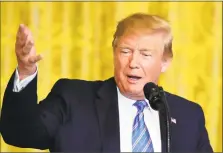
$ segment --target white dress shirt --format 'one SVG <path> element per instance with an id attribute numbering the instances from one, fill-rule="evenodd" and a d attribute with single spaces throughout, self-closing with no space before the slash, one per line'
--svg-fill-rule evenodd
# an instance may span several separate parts
<path id="1" fill-rule="evenodd" d="M 121 152 L 132 152 L 132 128 L 134 120 L 135 117 L 137 112 L 137 108 L 134 106 L 132 105 L 137 101 L 129 99 L 123 96 L 120 92 L 118 88 L 117 87 L 118 95 L 118 100 L 119 114 L 120 134 L 120 146 Z M 144 112 L 144 117 L 145 123 L 148 129 L 153 144 L 154 152 L 161 152 L 161 140 L 160 131 L 159 116 L 158 111 L 153 110 L 150 106 L 147 100 L 146 100 L 148 104 L 149 107 L 145 108 L 143 112 Z"/>
<path id="2" fill-rule="evenodd" d="M 36 72 L 32 75 L 31 75 L 24 79 L 20 81 L 18 71 L 18 69 L 16 69 L 14 81 L 13 92 L 19 92 L 28 85 L 28 83 L 32 81 L 35 77 L 37 74 L 37 69 Z"/>
<path id="3" fill-rule="evenodd" d="M 129 99 L 123 96 L 120 92 L 118 88 L 117 87 L 118 99 L 119 116 L 120 132 L 120 146 L 121 152 L 132 152 L 132 128 L 134 120 L 135 117 L 137 112 L 137 108 L 132 105 L 137 101 Z M 158 111 L 153 110 L 150 106 L 147 100 L 146 100 L 148 104 L 149 107 L 144 109 L 144 119 L 152 140 L 154 151 L 155 152 L 161 152 L 161 143 L 160 128 Z M 32 81 L 37 74 L 37 71 L 32 75 L 20 81 L 19 78 L 18 71 L 16 68 L 16 72 L 14 82 L 14 86 L 13 91 L 15 92 L 19 92 L 28 85 L 28 83 Z"/>

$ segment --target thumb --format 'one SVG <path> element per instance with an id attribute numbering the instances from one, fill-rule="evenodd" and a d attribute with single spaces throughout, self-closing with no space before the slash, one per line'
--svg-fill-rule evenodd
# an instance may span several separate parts
<path id="1" fill-rule="evenodd" d="M 43 57 L 40 53 L 39 55 L 33 56 L 32 56 L 27 60 L 31 63 L 34 64 L 42 59 Z"/>

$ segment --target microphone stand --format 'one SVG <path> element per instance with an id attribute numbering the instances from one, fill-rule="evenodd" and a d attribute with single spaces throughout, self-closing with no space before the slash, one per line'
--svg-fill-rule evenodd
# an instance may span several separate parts
<path id="1" fill-rule="evenodd" d="M 169 108 L 166 98 L 165 93 L 162 87 L 158 87 L 159 89 L 159 95 L 161 99 L 162 103 L 163 104 L 159 106 L 163 106 L 159 108 L 160 120 L 161 118 L 160 123 L 163 124 L 161 123 L 166 123 L 163 130 L 165 130 L 163 134 L 163 136 L 166 136 L 166 151 L 169 153 L 171 152 L 171 131 L 170 127 L 171 119 L 170 115 Z"/>
<path id="2" fill-rule="evenodd" d="M 161 135 L 162 145 L 162 149 L 169 153 L 171 152 L 171 129 L 170 125 L 171 121 L 170 112 L 169 108 L 163 88 L 158 86 L 153 83 L 147 83 L 144 87 L 144 92 L 145 96 L 149 101 L 151 107 L 159 112 L 160 126 Z"/>

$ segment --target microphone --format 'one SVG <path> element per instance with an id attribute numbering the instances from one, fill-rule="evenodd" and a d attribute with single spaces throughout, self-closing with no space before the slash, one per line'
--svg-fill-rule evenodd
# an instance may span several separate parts
<path id="1" fill-rule="evenodd" d="M 145 84 L 144 89 L 143 87 L 144 94 L 146 98 L 149 102 L 152 109 L 159 111 L 160 124 L 161 136 L 163 142 L 162 145 L 166 150 L 167 152 L 171 152 L 171 136 L 170 131 L 171 133 L 170 126 L 170 116 L 169 107 L 166 98 L 165 93 L 163 90 L 163 88 L 151 82 L 148 82 L 150 83 Z"/>
<path id="2" fill-rule="evenodd" d="M 159 87 L 153 83 L 151 82 L 150 82 L 145 85 L 143 91 L 144 89 L 144 94 L 146 98 L 146 100 L 147 98 L 149 102 L 151 107 L 155 110 L 160 110 L 162 107 L 162 103 L 163 103 L 161 99 L 161 95 L 159 89 Z"/>

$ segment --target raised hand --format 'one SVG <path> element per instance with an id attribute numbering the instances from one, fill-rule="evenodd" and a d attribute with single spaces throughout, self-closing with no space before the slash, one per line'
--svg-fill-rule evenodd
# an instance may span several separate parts
<path id="1" fill-rule="evenodd" d="M 36 65 L 37 62 L 42 59 L 42 56 L 40 55 L 36 55 L 36 52 L 34 44 L 34 39 L 33 39 L 31 31 L 24 25 L 23 24 L 19 24 L 21 25 L 19 26 L 16 38 L 15 49 L 16 54 L 17 58 L 18 65 L 19 79 L 21 80 L 29 76 L 30 75 L 34 74 L 37 68 Z"/>

